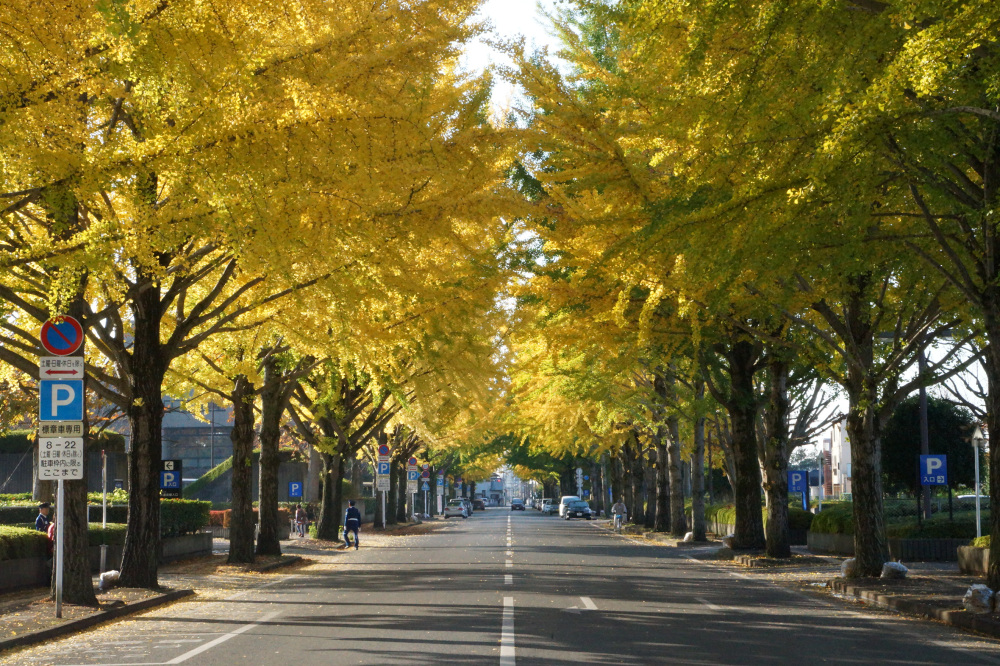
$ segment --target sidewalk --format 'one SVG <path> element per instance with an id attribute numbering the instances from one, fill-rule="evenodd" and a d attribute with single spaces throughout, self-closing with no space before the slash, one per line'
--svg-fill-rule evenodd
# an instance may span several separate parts
<path id="1" fill-rule="evenodd" d="M 810 594 L 820 594 L 910 616 L 928 619 L 1000 639 L 1000 615 L 975 615 L 964 610 L 961 599 L 972 584 L 985 583 L 985 578 L 961 574 L 957 562 L 902 562 L 910 570 L 904 580 L 846 579 L 840 577 L 840 567 L 845 558 L 811 553 L 805 546 L 793 546 L 793 559 L 786 561 L 769 560 L 761 554 L 735 554 L 718 543 L 710 541 L 697 544 L 690 554 L 696 560 L 711 561 L 714 565 L 739 569 L 741 575 L 763 579 Z M 673 546 L 677 545 L 677 539 L 645 532 L 645 528 L 630 527 L 629 533 L 621 537 Z M 605 529 L 610 529 L 610 524 L 598 524 Z"/>

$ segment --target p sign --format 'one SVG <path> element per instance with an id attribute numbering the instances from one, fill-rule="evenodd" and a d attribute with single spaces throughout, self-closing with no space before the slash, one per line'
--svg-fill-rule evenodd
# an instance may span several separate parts
<path id="1" fill-rule="evenodd" d="M 289 482 L 289 488 L 288 492 L 289 498 L 301 498 L 303 495 L 303 486 L 302 482 L 296 482 L 292 481 L 294 482 Z"/>
<path id="2" fill-rule="evenodd" d="M 947 485 L 947 455 L 939 454 L 941 455 L 920 455 L 920 477 L 921 485 L 927 486 L 934 485 Z"/>
<path id="3" fill-rule="evenodd" d="M 808 480 L 808 471 L 790 470 L 788 473 L 788 492 L 799 493 L 806 492 Z"/>
<path id="4" fill-rule="evenodd" d="M 39 417 L 41 421 L 83 421 L 84 397 L 83 380 L 39 380 L 39 398 L 40 412 Z"/>

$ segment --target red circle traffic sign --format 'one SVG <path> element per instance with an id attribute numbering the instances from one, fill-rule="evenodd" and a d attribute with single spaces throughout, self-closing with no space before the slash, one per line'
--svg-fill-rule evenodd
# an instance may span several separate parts
<path id="1" fill-rule="evenodd" d="M 408 461 L 408 465 L 412 466 L 416 466 L 417 464 L 417 459 L 414 457 L 410 457 Z"/>
<path id="2" fill-rule="evenodd" d="M 390 456 L 390 449 L 388 445 L 383 444 L 378 447 L 378 452 L 379 456 Z"/>
<path id="3" fill-rule="evenodd" d="M 83 328 L 75 318 L 68 316 L 61 316 L 47 321 L 41 326 L 40 341 L 43 348 L 52 355 L 63 356 L 73 354 L 83 345 Z"/>

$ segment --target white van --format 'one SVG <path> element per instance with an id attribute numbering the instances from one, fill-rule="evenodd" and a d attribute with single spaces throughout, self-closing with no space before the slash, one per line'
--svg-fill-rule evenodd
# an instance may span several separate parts
<path id="1" fill-rule="evenodd" d="M 580 496 L 570 495 L 560 497 L 559 510 L 559 517 L 565 517 L 565 512 L 566 506 L 569 502 L 581 500 Z"/>

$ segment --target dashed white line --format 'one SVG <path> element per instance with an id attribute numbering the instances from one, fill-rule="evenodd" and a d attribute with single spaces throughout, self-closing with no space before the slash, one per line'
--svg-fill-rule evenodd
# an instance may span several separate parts
<path id="1" fill-rule="evenodd" d="M 514 609 L 513 597 L 504 597 L 504 606 L 502 624 L 500 656 L 500 666 L 515 666 L 516 661 L 515 652 Z"/>
<path id="2" fill-rule="evenodd" d="M 721 611 L 721 608 L 713 604 L 702 598 L 694 598 L 700 602 L 708 608 L 713 611 Z"/>
<path id="3" fill-rule="evenodd" d="M 587 610 L 597 610 L 597 606 L 589 597 L 581 596 L 580 598 L 584 605 Z"/>
<path id="4" fill-rule="evenodd" d="M 513 578 L 512 574 L 506 574 L 505 577 L 505 584 L 508 585 L 512 585 L 513 583 Z"/>
<path id="5" fill-rule="evenodd" d="M 513 562 L 511 559 L 507 559 L 505 565 L 508 568 L 512 568 L 513 566 Z"/>

